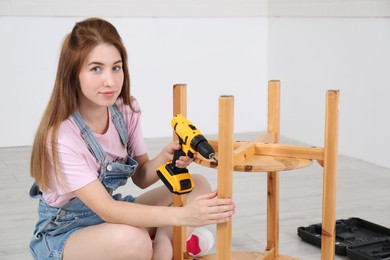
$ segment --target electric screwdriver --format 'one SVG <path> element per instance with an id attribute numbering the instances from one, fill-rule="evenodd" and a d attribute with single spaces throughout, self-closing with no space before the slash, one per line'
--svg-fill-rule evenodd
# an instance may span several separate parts
<path id="1" fill-rule="evenodd" d="M 177 194 L 183 194 L 191 192 L 194 188 L 194 184 L 187 168 L 179 168 L 175 166 L 176 160 L 178 160 L 180 156 L 186 156 L 193 158 L 196 153 L 200 153 L 204 158 L 213 160 L 217 162 L 214 150 L 200 131 L 188 120 L 183 115 L 179 114 L 174 116 L 171 122 L 171 126 L 178 137 L 181 149 L 175 151 L 174 153 L 173 160 L 160 166 L 157 170 L 157 174 L 171 192 Z"/>

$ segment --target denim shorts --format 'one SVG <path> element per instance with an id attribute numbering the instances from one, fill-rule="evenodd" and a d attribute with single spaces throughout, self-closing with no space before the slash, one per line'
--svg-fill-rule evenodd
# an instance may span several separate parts
<path id="1" fill-rule="evenodd" d="M 35 260 L 58 260 L 62 259 L 64 248 L 69 237 L 77 230 L 90 226 L 105 223 L 98 215 L 91 210 L 79 199 L 75 198 L 61 208 L 51 207 L 42 200 L 39 200 L 39 206 L 38 211 L 39 215 L 39 219 L 34 231 L 34 235 L 30 243 L 30 251 Z M 112 197 L 117 200 L 130 202 L 134 202 L 135 198 L 130 195 L 122 198 L 121 194 L 117 194 Z"/>

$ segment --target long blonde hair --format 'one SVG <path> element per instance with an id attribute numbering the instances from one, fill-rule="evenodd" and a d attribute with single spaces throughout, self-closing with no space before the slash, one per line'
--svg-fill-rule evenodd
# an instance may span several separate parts
<path id="1" fill-rule="evenodd" d="M 76 23 L 71 32 L 65 37 L 59 59 L 56 77 L 53 90 L 49 101 L 37 130 L 33 144 L 30 166 L 30 173 L 41 190 L 46 192 L 50 187 L 49 177 L 50 163 L 50 156 L 52 159 L 56 179 L 60 180 L 60 166 L 58 162 L 57 142 L 58 132 L 61 123 L 77 110 L 80 90 L 79 75 L 82 63 L 93 48 L 102 43 L 110 44 L 117 48 L 121 56 L 123 65 L 124 81 L 119 97 L 123 99 L 123 103 L 131 106 L 130 87 L 130 79 L 127 62 L 127 53 L 121 38 L 116 29 L 112 24 L 102 19 L 96 18 L 90 18 L 83 21 Z"/>

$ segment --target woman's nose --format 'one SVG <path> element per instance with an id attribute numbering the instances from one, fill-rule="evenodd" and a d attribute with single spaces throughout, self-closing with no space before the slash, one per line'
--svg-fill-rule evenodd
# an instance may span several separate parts
<path id="1" fill-rule="evenodd" d="M 114 85 L 114 77 L 112 72 L 110 71 L 108 72 L 106 72 L 105 75 L 104 82 L 104 86 L 110 87 Z"/>

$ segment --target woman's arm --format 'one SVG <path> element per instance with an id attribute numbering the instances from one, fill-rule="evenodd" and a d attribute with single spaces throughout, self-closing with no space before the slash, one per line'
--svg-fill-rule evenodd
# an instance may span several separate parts
<path id="1" fill-rule="evenodd" d="M 215 192 L 199 196 L 183 207 L 155 206 L 145 205 L 114 200 L 108 193 L 102 184 L 98 179 L 75 191 L 78 198 L 82 200 L 85 204 L 105 221 L 111 223 L 119 223 L 142 227 L 181 226 L 199 226 L 220 223 L 230 220 L 235 211 L 235 203 L 230 199 L 218 199 Z"/>

